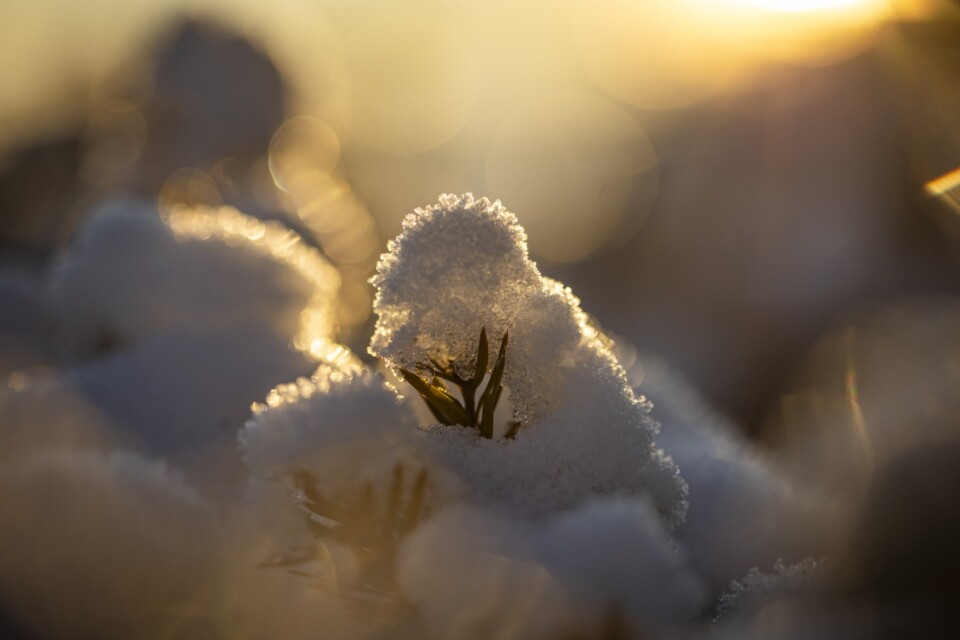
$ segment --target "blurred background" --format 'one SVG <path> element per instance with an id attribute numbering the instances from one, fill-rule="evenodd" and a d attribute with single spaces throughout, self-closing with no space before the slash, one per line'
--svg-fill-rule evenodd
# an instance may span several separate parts
<path id="1" fill-rule="evenodd" d="M 29 275 L 44 270 L 97 202 L 114 192 L 133 193 L 153 199 L 162 213 L 180 204 L 228 204 L 259 218 L 283 221 L 326 255 L 343 276 L 337 311 L 341 339 L 362 354 L 372 328 L 370 274 L 405 214 L 449 191 L 500 198 L 528 230 L 531 252 L 545 273 L 571 286 L 589 313 L 622 342 L 628 368 L 636 354 L 666 360 L 752 435 L 774 447 L 838 419 L 859 428 L 854 447 L 868 463 L 878 453 L 861 436 L 874 411 L 894 421 L 928 409 L 936 420 L 953 420 L 952 391 L 960 373 L 960 6 L 948 0 L 486 0 L 272 0 L 34 0 L 0 5 L 0 268 Z M 44 322 L 21 307 L 0 309 L 1 375 L 42 363 L 45 356 L 29 349 Z M 899 413 L 889 411 L 890 391 L 912 388 Z"/>

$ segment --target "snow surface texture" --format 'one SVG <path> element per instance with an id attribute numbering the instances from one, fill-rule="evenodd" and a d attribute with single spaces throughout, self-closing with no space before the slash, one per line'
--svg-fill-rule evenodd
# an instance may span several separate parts
<path id="1" fill-rule="evenodd" d="M 474 355 L 480 330 L 485 327 L 493 346 L 509 331 L 504 382 L 509 391 L 513 418 L 524 425 L 514 441 L 485 440 L 464 427 L 435 425 L 425 428 L 425 447 L 469 488 L 480 501 L 538 518 L 574 507 L 596 494 L 650 496 L 666 522 L 673 526 L 682 521 L 686 505 L 686 487 L 675 465 L 654 446 L 657 424 L 647 416 L 648 406 L 633 395 L 623 371 L 579 307 L 579 301 L 559 283 L 542 277 L 527 253 L 525 234 L 514 216 L 499 204 L 467 196 L 443 195 L 439 203 L 406 216 L 402 232 L 382 256 L 372 283 L 378 288 L 373 307 L 378 320 L 369 351 L 396 368 L 428 369 L 431 360 L 450 361 L 463 376 L 475 373 Z"/>
<path id="2" fill-rule="evenodd" d="M 353 358 L 352 354 L 346 353 L 342 365 L 321 365 L 310 379 L 302 378 L 293 383 L 278 386 L 269 393 L 265 403 L 254 406 L 254 416 L 240 433 L 239 438 L 248 464 L 253 470 L 268 474 L 296 465 L 302 459 L 319 450 L 337 446 L 353 440 L 385 439 L 387 445 L 403 437 L 404 426 L 409 427 L 409 417 L 404 415 L 396 395 L 378 376 L 362 368 Z"/>
<path id="3" fill-rule="evenodd" d="M 735 581 L 719 600 L 712 637 L 724 640 L 805 640 L 813 638 L 828 640 L 870 640 L 878 638 L 914 637 L 913 628 L 906 634 L 884 629 L 870 609 L 861 601 L 851 606 L 833 563 L 828 559 L 809 559 L 790 565 L 778 561 L 770 571 L 751 570 L 743 579 Z M 927 635 L 919 629 L 916 637 L 946 637 L 941 635 Z M 893 618 L 903 618 L 894 613 Z"/>

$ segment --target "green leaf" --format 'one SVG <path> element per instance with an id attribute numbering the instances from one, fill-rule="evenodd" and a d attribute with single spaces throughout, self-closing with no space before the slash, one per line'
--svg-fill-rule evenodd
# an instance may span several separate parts
<path id="1" fill-rule="evenodd" d="M 435 406 L 426 398 L 421 394 L 421 397 L 424 399 L 425 403 L 436 421 L 441 424 L 450 424 L 445 416 L 439 412 Z"/>
<path id="2" fill-rule="evenodd" d="M 475 371 L 471 383 L 474 387 L 480 384 L 486 372 L 488 364 L 488 342 L 485 327 L 481 329 L 478 348 Z"/>
<path id="3" fill-rule="evenodd" d="M 432 413 L 445 425 L 458 425 L 473 426 L 465 409 L 441 387 L 434 386 L 413 373 L 401 368 L 401 374 L 408 383 L 415 388 L 431 409 Z"/>
<path id="4" fill-rule="evenodd" d="M 441 379 L 461 386 L 467 382 L 455 374 L 450 366 L 439 363 L 436 360 L 430 359 L 430 361 L 435 378 Z"/>
<path id="5" fill-rule="evenodd" d="M 502 390 L 502 378 L 505 365 L 506 349 L 508 341 L 508 331 L 502 338 L 497 360 L 488 383 L 481 397 L 480 402 L 482 409 L 480 428 L 481 436 L 492 440 L 494 426 L 493 422 L 494 412 Z"/>

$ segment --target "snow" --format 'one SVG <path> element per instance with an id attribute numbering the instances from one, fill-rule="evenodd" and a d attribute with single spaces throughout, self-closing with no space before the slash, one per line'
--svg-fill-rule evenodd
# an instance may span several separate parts
<path id="1" fill-rule="evenodd" d="M 237 327 L 211 332 L 186 329 L 168 329 L 98 360 L 74 366 L 67 374 L 74 387 L 87 401 L 97 407 L 136 449 L 152 456 L 163 456 L 182 470 L 211 498 L 213 493 L 225 499 L 240 496 L 246 473 L 235 447 L 237 431 L 249 417 L 251 400 L 263 397 L 277 381 L 293 378 L 308 373 L 314 365 L 302 355 L 289 349 L 288 342 L 258 328 Z"/>
<path id="2" fill-rule="evenodd" d="M 613 606 L 646 629 L 658 629 L 678 625 L 691 620 L 699 613 L 705 602 L 705 590 L 698 576 L 692 571 L 685 553 L 674 545 L 661 524 L 655 511 L 642 502 L 618 499 L 606 501 L 595 501 L 573 512 L 563 514 L 549 526 L 543 541 L 543 553 L 548 565 L 570 588 L 577 602 L 592 601 L 600 610 Z"/>

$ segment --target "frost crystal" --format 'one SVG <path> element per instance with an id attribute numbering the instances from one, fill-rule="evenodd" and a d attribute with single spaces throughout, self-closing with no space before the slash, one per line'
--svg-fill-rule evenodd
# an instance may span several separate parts
<path id="1" fill-rule="evenodd" d="M 736 615 L 751 607 L 755 607 L 775 598 L 788 596 L 823 582 L 831 572 L 830 562 L 823 559 L 807 558 L 795 565 L 786 565 L 780 560 L 776 561 L 771 572 L 763 572 L 757 567 L 753 567 L 742 580 L 734 580 L 726 591 L 721 595 L 718 603 L 716 620 L 720 621 Z"/>
<path id="2" fill-rule="evenodd" d="M 686 487 L 675 465 L 653 445 L 657 426 L 647 415 L 648 405 L 633 395 L 624 372 L 607 347 L 607 341 L 588 321 L 571 291 L 558 282 L 542 277 L 526 253 L 525 234 L 515 218 L 499 204 L 467 196 L 444 195 L 436 205 L 418 210 L 405 218 L 403 231 L 382 257 L 373 284 L 379 289 L 373 306 L 379 321 L 369 351 L 395 367 L 429 369 L 432 361 L 450 362 L 467 375 L 474 375 L 473 353 L 482 328 L 495 344 L 506 331 L 510 336 L 504 377 L 514 420 L 524 424 L 514 441 L 480 441 L 473 433 L 457 426 L 432 425 L 425 430 L 425 446 L 452 471 L 462 477 L 480 501 L 502 505 L 526 515 L 542 516 L 575 506 L 594 494 L 650 495 L 668 524 L 675 525 L 684 519 Z"/>

